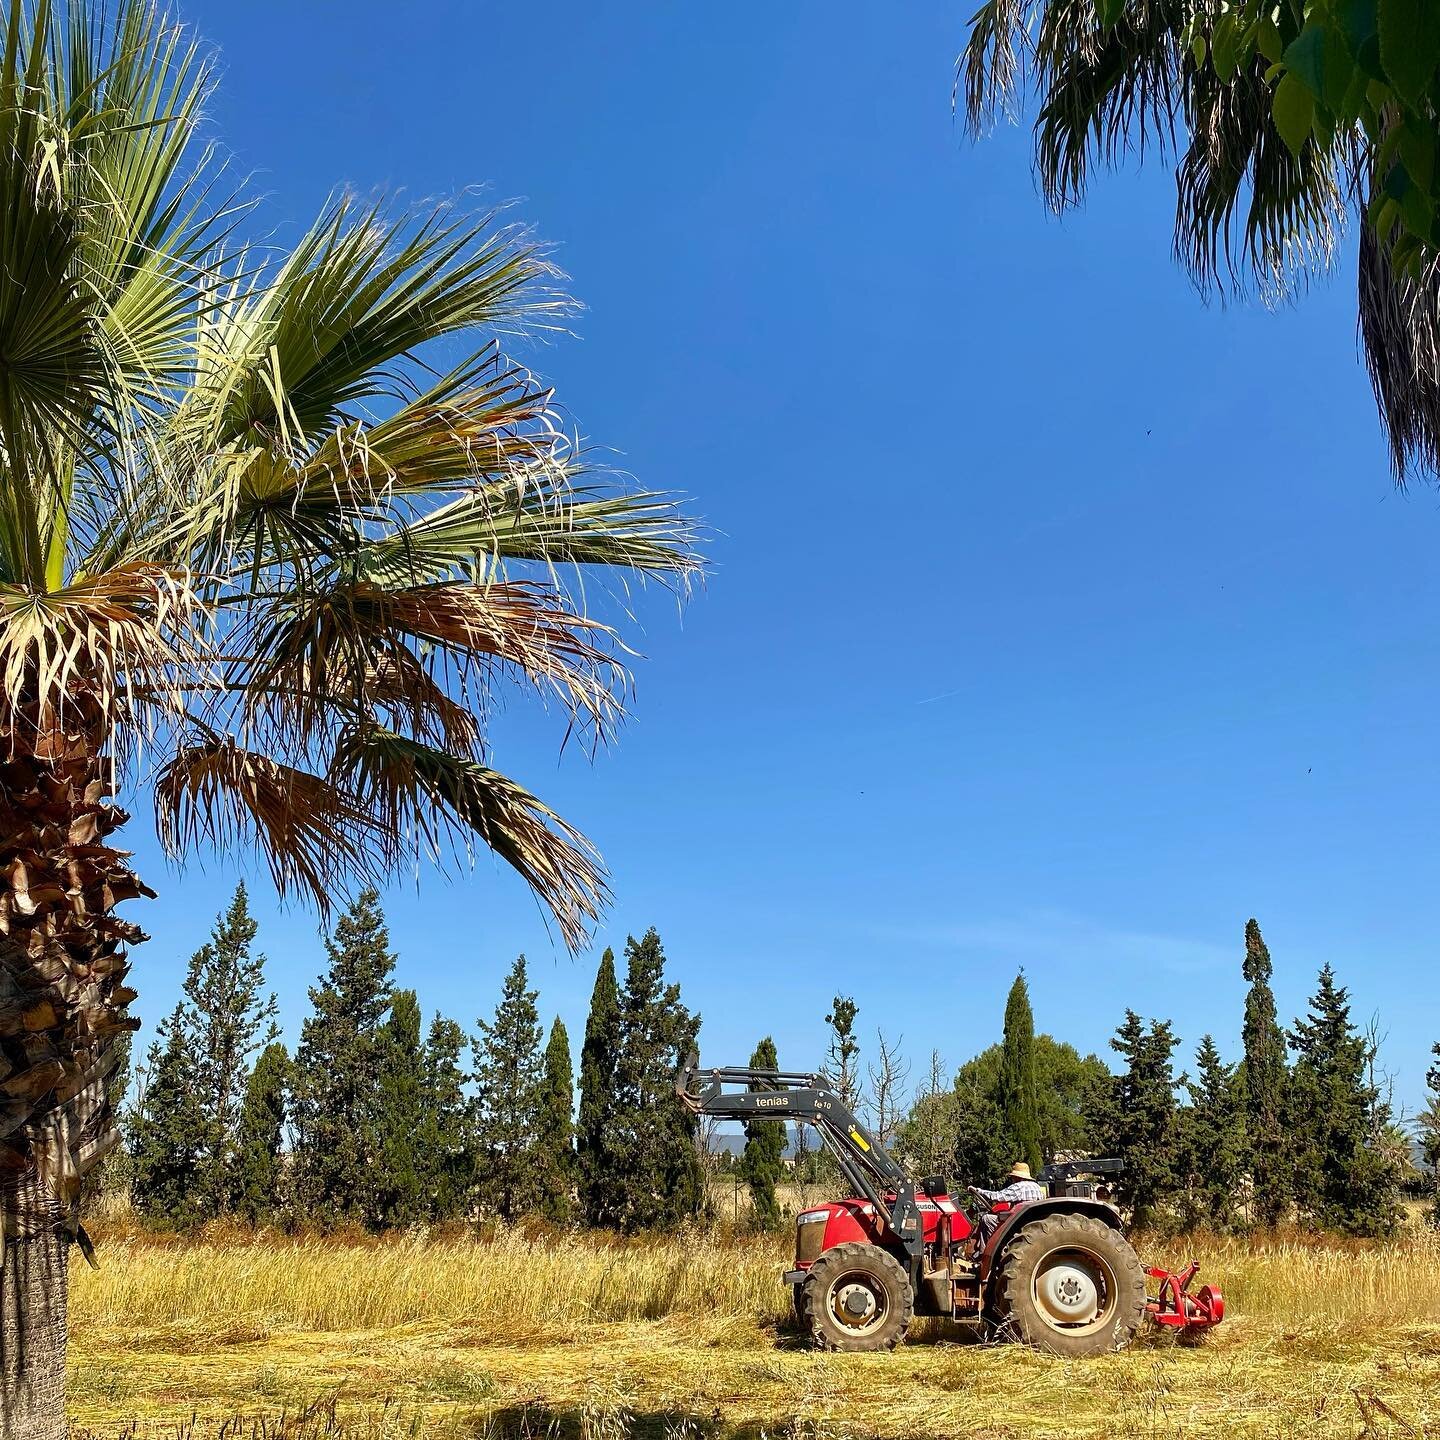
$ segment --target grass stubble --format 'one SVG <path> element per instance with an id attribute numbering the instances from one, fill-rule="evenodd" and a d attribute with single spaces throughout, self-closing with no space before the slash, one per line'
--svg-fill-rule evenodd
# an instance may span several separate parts
<path id="1" fill-rule="evenodd" d="M 703 1437 L 1117 1436 L 1440 1437 L 1440 1242 L 1418 1231 L 1389 1246 L 1212 1237 L 1188 1240 L 1209 1278 L 1225 1288 L 1229 1317 L 1204 1345 L 1191 1350 L 1155 1334 L 1123 1353 L 1073 1364 L 1006 1345 L 980 1345 L 937 1323 L 920 1324 L 895 1354 L 840 1356 L 808 1352 L 789 1331 L 784 1244 L 701 1230 L 656 1241 L 545 1233 L 329 1239 L 219 1231 L 181 1242 L 119 1228 L 102 1244 L 100 1271 L 76 1270 L 72 1299 L 71 1415 L 78 1435 L 153 1440 L 397 1440 L 404 1436 L 699 1440 Z M 1140 1246 L 1142 1254 L 1183 1258 L 1172 1243 Z"/>

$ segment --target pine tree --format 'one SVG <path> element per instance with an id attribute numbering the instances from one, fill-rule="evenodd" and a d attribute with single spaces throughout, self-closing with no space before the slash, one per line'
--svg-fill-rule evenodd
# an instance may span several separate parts
<path id="1" fill-rule="evenodd" d="M 775 1120 L 746 1121 L 744 1128 L 746 1141 L 739 1165 L 740 1176 L 749 1186 L 755 1225 L 761 1230 L 772 1231 L 780 1228 L 782 1219 L 776 1191 L 777 1184 L 784 1174 L 783 1157 L 786 1131 L 784 1125 Z M 778 1070 L 778 1058 L 774 1040 L 768 1036 L 760 1041 L 750 1059 L 750 1068 Z M 753 1084 L 750 1089 L 764 1088 Z"/>
<path id="2" fill-rule="evenodd" d="M 669 1228 L 701 1212 L 705 1203 L 704 1179 L 696 1144 L 697 1122 L 674 1094 L 674 1078 L 680 1064 L 695 1044 L 701 1020 L 682 1005 L 678 985 L 664 983 L 665 955 L 657 932 L 652 927 L 639 942 L 630 936 L 626 944 L 627 976 L 621 1000 L 621 1042 L 616 1071 L 617 1106 L 610 1134 L 620 1198 L 618 1225 L 626 1231 Z"/>
<path id="3" fill-rule="evenodd" d="M 467 1040 L 461 1025 L 437 1014 L 428 1033 L 424 1055 L 423 1110 L 418 1148 L 429 1217 L 439 1221 L 457 1219 L 467 1212 L 475 1178 L 470 1106 L 464 1090 L 469 1078 L 459 1062 Z"/>
<path id="4" fill-rule="evenodd" d="M 1131 1207 L 1138 1227 L 1157 1224 L 1165 1204 L 1174 1198 L 1179 1183 L 1174 1156 L 1176 1110 L 1173 1053 L 1178 1041 L 1169 1022 L 1152 1021 L 1148 1029 L 1135 1012 L 1127 1010 L 1125 1020 L 1110 1043 L 1127 1063 L 1115 1086 L 1115 1150 L 1126 1166 L 1116 1189 L 1125 1203 Z"/>
<path id="5" fill-rule="evenodd" d="M 389 1008 L 394 958 L 376 890 L 364 890 L 340 919 L 326 945 L 329 964 L 326 976 L 309 992 L 313 1013 L 305 1021 L 295 1063 L 293 1102 L 295 1139 L 295 1187 L 302 1218 L 328 1225 L 362 1221 L 375 1210 L 375 1162 L 377 1151 L 375 1100 L 380 1068 L 379 1030 Z"/>
<path id="6" fill-rule="evenodd" d="M 1351 1021 L 1347 991 L 1336 985 L 1332 967 L 1324 965 L 1306 1017 L 1296 1021 L 1289 1038 L 1295 1053 L 1286 1130 L 1290 1142 L 1293 1194 L 1298 1213 L 1320 1226 L 1362 1236 L 1392 1235 L 1400 1220 L 1398 1168 L 1389 1152 L 1370 1143 L 1378 1130 L 1376 1109 L 1380 1099 L 1367 1078 L 1367 1043 Z"/>
<path id="7" fill-rule="evenodd" d="M 425 1221 L 429 1214 L 420 1149 L 424 1119 L 425 1066 L 420 1037 L 421 1015 L 414 990 L 395 990 L 392 997 L 390 1015 L 380 1029 L 378 1043 L 378 1079 L 375 1101 L 376 1163 L 371 1214 L 367 1218 L 372 1229 L 380 1230 L 405 1228 Z"/>
<path id="8" fill-rule="evenodd" d="M 271 1223 L 283 1210 L 283 1143 L 291 1065 L 284 1045 L 273 1040 L 261 1053 L 249 1077 L 237 1132 L 233 1193 L 235 1211 L 253 1224 Z"/>
<path id="9" fill-rule="evenodd" d="M 1433 1226 L 1440 1227 L 1440 1043 L 1431 1047 L 1436 1063 L 1430 1066 L 1426 1073 L 1427 1103 L 1417 1118 L 1416 1128 L 1422 1162 L 1430 1189 L 1429 1220 Z"/>
<path id="10" fill-rule="evenodd" d="M 192 956 L 184 986 L 194 1049 L 194 1084 L 202 1121 L 195 1198 L 201 1214 L 209 1219 L 229 1211 L 235 1203 L 238 1130 L 254 1053 L 276 1038 L 276 1000 L 263 993 L 264 956 L 251 953 L 258 926 L 250 914 L 245 884 L 238 884 L 227 910 L 218 917 L 209 942 Z"/>
<path id="11" fill-rule="evenodd" d="M 140 1214 L 151 1223 L 186 1229 L 206 1218 L 197 1183 L 203 1158 L 202 1146 L 206 1117 L 197 1100 L 195 1048 L 183 1005 L 177 1005 L 171 1015 L 157 1027 L 157 1038 L 150 1048 L 142 1075 L 143 1093 L 131 1126 L 130 1144 L 133 1170 L 133 1201 Z"/>
<path id="12" fill-rule="evenodd" d="M 859 1044 L 854 1034 L 855 1021 L 858 1014 L 858 1006 L 852 998 L 836 995 L 825 1021 L 831 1032 L 827 1050 L 827 1060 L 822 1072 L 828 1084 L 850 1109 L 855 1109 L 859 1101 L 859 1077 L 858 1068 Z"/>
<path id="13" fill-rule="evenodd" d="M 527 988 L 526 957 L 518 956 L 505 980 L 500 1003 L 491 1022 L 480 1022 L 475 1047 L 474 1077 L 478 1094 L 476 1134 L 479 1165 L 479 1196 L 485 1207 L 507 1221 L 526 1213 L 538 1205 L 540 1185 L 534 1150 L 539 1114 L 542 1075 L 541 1032 L 536 1006 L 537 992 Z"/>
<path id="14" fill-rule="evenodd" d="M 1273 964 L 1255 918 L 1246 923 L 1243 977 L 1249 984 L 1242 1031 L 1243 1057 L 1238 1077 L 1241 1096 L 1255 1218 L 1262 1224 L 1274 1226 L 1285 1212 L 1290 1195 L 1283 1130 L 1287 1069 L 1285 1039 L 1278 1022 L 1275 1001 L 1271 986 Z"/>
<path id="15" fill-rule="evenodd" d="M 538 1183 L 538 1210 L 545 1217 L 558 1223 L 568 1222 L 574 1214 L 575 1161 L 574 1138 L 574 1079 L 568 1032 L 558 1016 L 553 1022 L 545 1050 L 539 1098 L 535 1147 Z"/>
<path id="16" fill-rule="evenodd" d="M 1039 1134 L 1033 1015 L 1024 976 L 1022 971 L 1016 978 L 1009 993 L 1005 1011 L 998 1099 L 1005 1144 L 1010 1153 L 1010 1162 L 1021 1160 L 1028 1164 L 1033 1174 L 1038 1174 L 1043 1164 Z"/>
<path id="17" fill-rule="evenodd" d="M 1221 1230 L 1231 1229 L 1235 1221 L 1236 1205 L 1246 1166 L 1245 1132 L 1235 1066 L 1225 1065 L 1211 1035 L 1204 1036 L 1196 1052 L 1196 1079 L 1184 1081 L 1190 1104 L 1181 1112 L 1180 1134 L 1184 1168 L 1182 1214 L 1187 1226 L 1205 1226 Z"/>
<path id="18" fill-rule="evenodd" d="M 583 1217 L 590 1226 L 618 1227 L 623 1203 L 623 1185 L 610 1144 L 617 1104 L 617 1070 L 621 1041 L 621 1014 L 613 951 L 607 947 L 601 958 L 591 1000 L 582 1049 L 576 1139 L 579 1200 Z"/>

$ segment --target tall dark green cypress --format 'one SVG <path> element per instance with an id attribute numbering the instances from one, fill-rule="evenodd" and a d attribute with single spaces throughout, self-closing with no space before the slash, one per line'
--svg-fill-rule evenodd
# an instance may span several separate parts
<path id="1" fill-rule="evenodd" d="M 1285 1129 L 1290 1146 L 1293 1193 L 1298 1215 L 1316 1225 L 1360 1236 L 1381 1237 L 1393 1234 L 1401 1217 L 1398 1168 L 1392 1156 L 1380 1145 L 1370 1143 L 1378 1130 L 1376 1108 L 1380 1099 L 1368 1081 L 1366 1041 L 1351 1021 L 1347 991 L 1336 984 L 1333 969 L 1324 965 L 1307 1016 L 1297 1020 L 1289 1036 L 1295 1055 Z"/>
<path id="2" fill-rule="evenodd" d="M 284 1209 L 282 1153 L 291 1062 L 283 1044 L 274 1040 L 261 1052 L 249 1077 L 238 1126 L 233 1194 L 235 1211 L 255 1225 L 272 1222 Z"/>
<path id="3" fill-rule="evenodd" d="M 425 1067 L 420 1035 L 422 1017 L 414 990 L 394 990 L 389 1016 L 378 1034 L 379 1067 L 375 1101 L 376 1171 L 369 1225 L 376 1230 L 397 1229 L 415 1225 L 429 1218 L 429 1208 L 424 1191 L 423 1161 L 420 1151 L 424 1118 Z"/>
<path id="4" fill-rule="evenodd" d="M 464 1089 L 469 1078 L 460 1061 L 467 1040 L 460 1024 L 436 1014 L 425 1045 L 423 1105 L 419 1151 L 429 1218 L 439 1221 L 458 1219 L 467 1212 L 475 1180 L 471 1108 Z"/>
<path id="5" fill-rule="evenodd" d="M 159 1026 L 142 1071 L 142 1094 L 129 1134 L 133 1172 L 132 1195 L 137 1210 L 150 1223 L 187 1229 L 207 1218 L 197 1182 L 201 1169 L 207 1117 L 199 1102 L 195 1045 L 184 1005 L 179 1005 Z"/>
<path id="6" fill-rule="evenodd" d="M 621 1044 L 620 1002 L 613 951 L 608 946 L 602 955 L 592 993 L 581 1055 L 578 1116 L 576 1131 L 577 1168 L 580 1209 L 585 1220 L 592 1226 L 613 1227 L 619 1224 L 624 1191 L 611 1144 L 611 1134 L 617 1106 L 617 1068 Z"/>
<path id="7" fill-rule="evenodd" d="M 1027 985 L 1022 971 L 1015 979 L 1008 996 L 1005 1010 L 998 1100 L 1006 1145 L 1010 1153 L 1009 1163 L 1019 1159 L 1028 1164 L 1033 1174 L 1038 1174 L 1043 1164 L 1039 1134 L 1034 1025 Z"/>
<path id="8" fill-rule="evenodd" d="M 574 1143 L 574 1077 L 568 1033 L 562 1021 L 557 1016 L 552 1025 L 545 1050 L 538 1108 L 535 1150 L 538 1184 L 538 1210 L 547 1218 L 558 1223 L 568 1222 L 573 1216 L 576 1166 Z"/>
<path id="9" fill-rule="evenodd" d="M 1127 1010 L 1125 1020 L 1110 1043 L 1127 1064 L 1115 1085 L 1116 1152 L 1126 1165 L 1118 1185 L 1119 1194 L 1134 1212 L 1136 1223 L 1143 1227 L 1160 1222 L 1165 1205 L 1175 1198 L 1180 1183 L 1175 1158 L 1176 1110 L 1173 1053 L 1178 1042 L 1169 1021 L 1151 1021 L 1148 1029 L 1135 1012 Z"/>
<path id="10" fill-rule="evenodd" d="M 1440 1042 L 1431 1047 L 1435 1062 L 1426 1071 L 1427 1098 L 1425 1106 L 1417 1117 L 1416 1126 L 1422 1162 L 1429 1189 L 1428 1219 L 1431 1226 L 1440 1227 Z"/>
<path id="11" fill-rule="evenodd" d="M 674 1096 L 674 1075 L 696 1041 L 701 1020 L 682 1005 L 678 985 L 664 982 L 665 955 L 657 932 L 651 927 L 640 940 L 626 939 L 627 976 L 621 999 L 621 1044 L 616 1071 L 617 1111 L 610 1132 L 621 1199 L 618 1226 L 626 1231 L 671 1228 L 703 1211 L 706 1200 L 703 1171 L 698 1152 L 696 1119 Z"/>
<path id="12" fill-rule="evenodd" d="M 304 1023 L 295 1062 L 293 1103 L 296 1197 L 301 1219 L 327 1225 L 363 1221 L 374 1213 L 377 1145 L 375 1099 L 380 1070 L 380 1029 L 390 1005 L 394 959 L 377 891 L 368 888 L 354 900 L 325 942 L 330 966 L 320 983 L 309 991 L 313 1012 Z"/>
<path id="13" fill-rule="evenodd" d="M 238 1129 L 254 1054 L 276 1038 L 276 1000 L 263 990 L 265 956 L 251 952 L 258 928 L 249 910 L 246 886 L 238 884 L 227 910 L 218 916 L 209 941 L 192 957 L 184 985 L 193 1036 L 196 1096 L 203 1118 L 195 1198 L 202 1214 L 211 1219 L 230 1210 L 235 1202 Z"/>
<path id="14" fill-rule="evenodd" d="M 1204 1036 L 1196 1052 L 1196 1078 L 1185 1082 L 1190 1104 L 1182 1111 L 1179 1138 L 1183 1164 L 1182 1217 L 1187 1226 L 1227 1230 L 1233 1227 L 1246 1164 L 1245 1132 L 1235 1066 L 1225 1065 L 1211 1035 Z"/>
<path id="15" fill-rule="evenodd" d="M 1285 1038 L 1279 1025 L 1271 982 L 1274 965 L 1254 917 L 1246 924 L 1243 975 L 1248 984 L 1242 1033 L 1243 1055 L 1239 1074 L 1255 1220 L 1272 1227 L 1284 1214 L 1291 1197 L 1282 1120 L 1286 1104 L 1287 1066 Z"/>
<path id="16" fill-rule="evenodd" d="M 475 1044 L 474 1078 L 477 1090 L 477 1120 L 478 1192 L 482 1205 L 508 1221 L 536 1207 L 540 1187 L 534 1151 L 541 1093 L 542 1065 L 536 991 L 529 989 L 525 956 L 519 956 L 508 974 L 493 1020 L 480 1022 Z"/>
<path id="17" fill-rule="evenodd" d="M 776 1188 L 784 1173 L 783 1158 L 787 1126 L 774 1120 L 757 1120 L 744 1123 L 746 1141 L 739 1165 L 739 1174 L 749 1187 L 755 1224 L 758 1229 L 769 1231 L 779 1230 L 782 1220 Z M 752 1069 L 779 1069 L 775 1040 L 767 1036 L 759 1042 L 750 1059 Z"/>

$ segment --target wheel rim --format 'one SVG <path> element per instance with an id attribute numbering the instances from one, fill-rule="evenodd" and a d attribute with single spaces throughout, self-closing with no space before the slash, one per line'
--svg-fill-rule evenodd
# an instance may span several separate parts
<path id="1" fill-rule="evenodd" d="M 1104 1259 L 1090 1250 L 1063 1248 L 1047 1253 L 1036 1267 L 1032 1284 L 1036 1312 L 1048 1327 L 1060 1333 L 1073 1335 L 1100 1329 L 1112 1319 L 1117 1301 L 1117 1288 L 1114 1273 Z"/>
<path id="2" fill-rule="evenodd" d="M 859 1336 L 872 1333 L 884 1323 L 889 1307 L 886 1289 L 871 1275 L 861 1270 L 840 1274 L 830 1285 L 826 1299 L 827 1310 L 835 1323 L 848 1334 Z"/>

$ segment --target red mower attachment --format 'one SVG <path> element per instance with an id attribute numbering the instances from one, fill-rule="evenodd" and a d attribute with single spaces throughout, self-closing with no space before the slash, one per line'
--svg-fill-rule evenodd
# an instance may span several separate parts
<path id="1" fill-rule="evenodd" d="M 1155 1323 L 1178 1329 L 1182 1338 L 1198 1338 L 1206 1329 L 1220 1323 L 1224 1316 L 1224 1299 L 1218 1287 L 1206 1284 L 1192 1295 L 1189 1288 L 1199 1271 L 1199 1261 L 1192 1260 L 1186 1269 L 1178 1274 L 1158 1268 L 1148 1268 L 1146 1272 L 1149 1278 L 1158 1282 L 1157 1294 L 1147 1297 L 1146 1310 Z"/>

